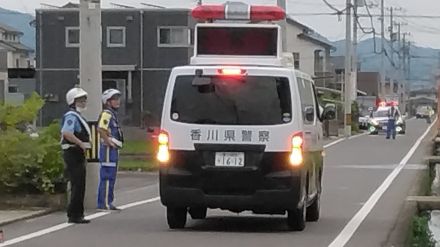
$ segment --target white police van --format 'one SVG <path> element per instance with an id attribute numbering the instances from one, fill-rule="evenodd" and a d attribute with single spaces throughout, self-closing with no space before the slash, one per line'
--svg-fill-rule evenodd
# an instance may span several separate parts
<path id="1" fill-rule="evenodd" d="M 197 24 L 195 32 L 195 53 L 190 65 L 174 68 L 170 76 L 164 102 L 158 148 L 157 158 L 160 162 L 160 189 L 161 201 L 167 208 L 167 220 L 170 228 L 184 228 L 188 213 L 194 219 L 206 218 L 208 208 L 213 209 L 217 208 L 238 213 L 249 210 L 257 214 L 287 214 L 287 223 L 291 230 L 304 230 L 306 220 L 317 221 L 319 217 L 321 185 L 323 170 L 323 138 L 321 122 L 325 116 L 330 118 L 334 111 L 325 111 L 319 106 L 313 81 L 310 76 L 294 69 L 292 58 L 288 59 L 282 55 L 280 26 L 272 22 L 286 18 L 284 11 L 277 7 L 251 6 L 241 3 L 228 2 L 224 5 L 202 5 L 192 11 L 193 18 L 207 22 Z"/>

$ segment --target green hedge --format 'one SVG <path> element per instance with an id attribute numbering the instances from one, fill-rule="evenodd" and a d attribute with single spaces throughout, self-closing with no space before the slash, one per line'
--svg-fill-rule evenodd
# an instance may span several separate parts
<path id="1" fill-rule="evenodd" d="M 60 137 L 60 131 L 59 124 L 55 123 L 40 130 L 37 137 L 30 135 L 26 128 L 36 117 L 44 102 L 36 93 L 21 106 L 13 106 L 5 104 L 0 104 L 0 193 L 16 193 L 31 194 L 54 193 L 64 192 L 65 189 L 63 177 L 63 170 L 64 170 L 59 143 Z"/>

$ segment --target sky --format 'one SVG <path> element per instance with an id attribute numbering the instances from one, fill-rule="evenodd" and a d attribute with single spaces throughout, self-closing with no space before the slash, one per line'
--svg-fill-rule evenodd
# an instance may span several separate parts
<path id="1" fill-rule="evenodd" d="M 402 32 L 410 33 L 410 40 L 420 46 L 436 48 L 440 49 L 440 0 L 385 0 L 385 6 L 388 8 L 392 7 L 397 8 L 394 12 L 397 16 L 394 21 L 402 24 Z M 287 4 L 288 14 L 295 19 L 310 27 L 322 35 L 333 41 L 345 38 L 345 18 L 330 14 L 336 12 L 324 4 L 323 0 L 287 0 Z M 68 2 L 69 0 L 0 0 L 0 7 L 27 13 L 34 14 L 36 8 L 41 8 L 42 3 L 53 5 L 60 6 Z M 141 2 L 169 7 L 192 7 L 196 5 L 197 0 L 101 0 L 103 7 L 114 7 L 111 3 L 115 3 L 138 7 L 144 7 Z M 381 12 L 378 6 L 381 0 L 365 0 L 369 5 L 373 4 L 377 5 L 369 8 L 373 16 L 373 25 L 377 33 L 380 33 L 381 26 L 377 16 Z M 266 4 L 271 5 L 276 4 L 276 0 L 238 0 L 240 1 L 259 5 Z M 362 17 L 359 22 L 367 31 L 371 30 L 371 21 L 369 17 Z M 338 9 L 343 9 L 345 4 L 346 0 L 327 0 Z M 201 0 L 205 3 L 223 3 L 227 0 Z M 359 30 L 359 39 L 371 38 L 372 34 L 364 34 Z M 388 27 L 390 24 L 390 18 L 386 16 L 386 35 L 389 36 Z M 423 15 L 438 16 L 438 18 L 430 18 L 410 17 L 415 15 L 418 16 Z M 359 8 L 359 13 L 367 14 L 366 7 Z M 79 0 L 70 0 L 72 2 L 79 2 Z"/>

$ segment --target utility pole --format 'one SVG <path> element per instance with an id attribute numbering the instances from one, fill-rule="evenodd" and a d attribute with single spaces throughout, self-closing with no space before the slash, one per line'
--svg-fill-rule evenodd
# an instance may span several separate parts
<path id="1" fill-rule="evenodd" d="M 352 101 L 351 97 L 352 91 L 352 84 L 351 82 L 352 78 L 351 74 L 352 70 L 352 36 L 351 32 L 352 28 L 351 19 L 351 9 L 352 7 L 351 0 L 346 0 L 346 45 L 345 68 L 345 87 L 344 91 L 345 99 L 344 101 L 345 105 L 345 116 L 344 120 L 345 132 L 345 137 L 351 137 L 351 107 Z"/>
<path id="2" fill-rule="evenodd" d="M 384 0 L 381 0 L 381 78 L 379 94 L 382 98 L 383 99 L 385 95 L 385 80 L 386 76 L 385 61 L 385 11 Z"/>
<path id="3" fill-rule="evenodd" d="M 410 81 L 411 75 L 411 43 L 412 42 L 408 41 L 407 50 L 407 64 L 408 62 L 407 67 L 407 76 L 409 79 Z"/>
<path id="4" fill-rule="evenodd" d="M 359 6 L 358 5 L 359 0 L 354 0 L 353 5 L 353 34 L 352 47 L 353 51 L 352 56 L 352 73 L 351 78 L 352 76 L 352 81 L 351 99 L 355 100 L 357 97 L 357 81 L 358 59 L 357 55 L 358 35 L 358 24 L 357 26 L 358 20 L 357 11 Z"/>
<path id="5" fill-rule="evenodd" d="M 395 76 L 395 71 L 394 64 L 395 66 L 394 59 L 394 44 L 395 40 L 394 29 L 394 18 L 393 13 L 394 9 L 392 6 L 390 9 L 390 24 L 389 28 L 390 36 L 390 53 L 391 67 L 392 67 L 390 72 L 389 92 L 391 96 L 393 93 L 393 88 Z"/>
<path id="6" fill-rule="evenodd" d="M 101 97 L 102 91 L 102 75 L 101 46 L 101 4 L 100 0 L 80 0 L 80 11 L 79 15 L 80 21 L 80 45 L 79 52 L 80 84 L 82 88 L 88 92 L 88 108 L 84 115 L 88 121 L 95 124 L 102 109 Z M 96 208 L 96 203 L 99 172 L 99 163 L 95 161 L 87 164 L 87 169 L 85 203 L 85 208 Z M 96 134 L 91 137 L 98 138 Z"/>
<path id="7" fill-rule="evenodd" d="M 437 82 L 437 127 L 439 132 L 440 130 L 440 51 L 438 54 L 438 63 L 437 68 L 438 66 L 437 78 L 436 76 Z"/>
<path id="8" fill-rule="evenodd" d="M 287 27 L 286 29 L 287 23 L 287 12 L 286 0 L 277 0 L 277 5 L 281 8 L 286 12 L 286 19 L 281 22 L 282 41 L 282 46 L 283 52 L 286 52 L 287 50 Z"/>
<path id="9" fill-rule="evenodd" d="M 407 72 L 407 62 L 406 64 L 407 58 L 407 52 L 406 41 L 406 37 L 407 33 L 403 33 L 402 46 L 403 44 L 402 51 L 402 68 L 404 77 L 406 78 Z"/>
<path id="10" fill-rule="evenodd" d="M 390 24 L 389 28 L 390 36 L 390 43 L 391 41 L 390 47 L 391 45 L 390 58 L 393 65 L 394 62 L 394 43 L 395 39 L 394 34 L 393 13 L 393 7 L 391 7 L 390 10 Z"/>
<path id="11" fill-rule="evenodd" d="M 397 54 L 399 63 L 398 70 L 398 87 L 397 94 L 398 92 L 399 105 L 401 112 L 402 112 L 404 105 L 403 99 L 402 96 L 403 95 L 402 88 L 404 82 L 404 78 L 402 68 L 402 55 L 401 36 L 401 23 L 396 23 L 397 28 L 398 26 L 397 37 Z"/>
<path id="12" fill-rule="evenodd" d="M 353 7 L 353 38 L 352 45 L 353 43 L 352 64 L 352 72 L 353 70 L 352 79 L 352 99 L 355 100 L 357 99 L 357 85 L 358 63 L 358 57 L 357 53 L 358 41 L 358 17 L 357 12 L 359 7 L 365 7 L 365 0 L 354 0 Z"/>
<path id="13" fill-rule="evenodd" d="M 396 23 L 397 29 L 398 27 L 397 36 L 397 43 L 398 49 L 397 47 L 398 54 L 399 66 L 399 70 L 403 69 L 402 68 L 402 55 L 401 34 L 401 28 L 402 24 L 400 23 Z"/>

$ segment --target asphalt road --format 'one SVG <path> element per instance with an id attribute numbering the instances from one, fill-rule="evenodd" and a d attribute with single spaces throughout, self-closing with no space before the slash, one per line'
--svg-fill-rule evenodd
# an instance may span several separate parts
<path id="1" fill-rule="evenodd" d="M 390 234 L 396 227 L 405 199 L 410 192 L 412 185 L 424 167 L 422 166 L 429 135 L 422 142 L 418 141 L 428 128 L 428 124 L 422 120 L 407 120 L 407 135 L 399 136 L 396 141 L 386 140 L 384 136 L 361 136 L 341 142 L 327 148 L 324 178 L 324 188 L 321 208 L 322 216 L 318 223 L 308 223 L 304 232 L 290 232 L 286 227 L 285 218 L 281 216 L 262 216 L 249 213 L 235 214 L 217 210 L 209 210 L 207 220 L 189 220 L 185 230 L 169 230 L 166 221 L 165 209 L 158 200 L 157 176 L 153 174 L 134 175 L 124 174 L 120 176 L 117 197 L 117 205 L 125 205 L 122 212 L 103 215 L 89 212 L 94 219 L 90 225 L 65 225 L 65 214 L 57 213 L 43 217 L 6 226 L 4 232 L 7 242 L 0 246 L 46 247 L 51 246 L 73 247 L 84 246 L 126 247 L 143 246 L 217 247 L 234 246 L 307 246 L 314 247 L 329 246 L 333 247 L 340 246 L 367 247 L 384 246 L 389 239 Z M 415 144 L 420 144 L 416 150 Z"/>

